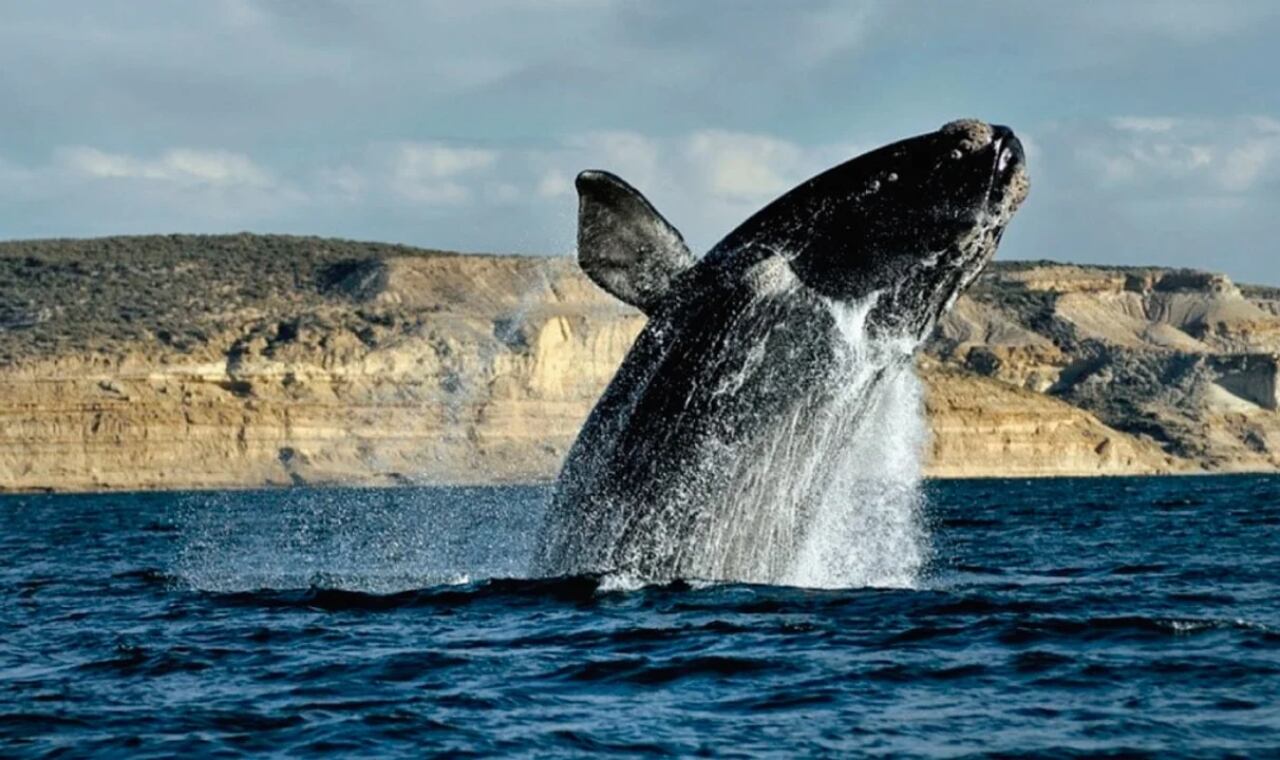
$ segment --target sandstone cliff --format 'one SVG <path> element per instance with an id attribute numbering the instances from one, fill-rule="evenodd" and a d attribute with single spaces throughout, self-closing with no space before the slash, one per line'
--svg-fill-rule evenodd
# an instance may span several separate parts
<path id="1" fill-rule="evenodd" d="M 565 258 L 478 256 L 322 239 L 242 235 L 216 237 L 182 236 L 0 243 L 0 490 L 61 490 L 234 487 L 301 483 L 508 482 L 551 479 L 588 410 L 643 324 L 643 317 L 598 290 Z M 932 427 L 931 472 L 940 476 L 1121 474 L 1275 469 L 1280 438 L 1276 357 L 1280 352 L 1280 295 L 1264 289 L 1241 290 L 1222 276 L 1193 272 L 1016 264 L 995 267 L 941 326 L 922 360 Z"/>

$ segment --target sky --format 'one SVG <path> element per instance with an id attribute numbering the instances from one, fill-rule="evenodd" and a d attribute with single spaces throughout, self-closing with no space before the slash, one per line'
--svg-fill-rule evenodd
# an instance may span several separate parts
<path id="1" fill-rule="evenodd" d="M 584 168 L 609 169 L 638 186 L 699 251 L 707 249 L 753 211 L 806 177 L 870 148 L 969 116 L 1010 125 L 1028 147 L 1033 192 L 1002 244 L 1001 258 L 1182 266 L 1224 271 L 1241 281 L 1280 284 L 1280 3 L 1275 0 L 1008 1 L 816 0 L 473 0 L 378 2 L 323 0 L 83 0 L 0 0 L 0 239 L 245 230 L 320 235 L 471 251 L 567 254 L 574 248 L 576 204 L 571 177 Z"/>

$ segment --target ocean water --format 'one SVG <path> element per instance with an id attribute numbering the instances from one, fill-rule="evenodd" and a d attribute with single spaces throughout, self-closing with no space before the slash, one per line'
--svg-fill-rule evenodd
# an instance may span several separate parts
<path id="1" fill-rule="evenodd" d="M 927 484 L 928 564 L 906 587 L 830 590 L 690 583 L 634 589 L 611 579 L 520 580 L 547 493 L 542 488 L 291 491 L 0 498 L 0 756 L 94 757 L 308 755 L 351 757 L 648 755 L 807 756 L 1280 756 L 1280 478 L 987 481 Z"/>

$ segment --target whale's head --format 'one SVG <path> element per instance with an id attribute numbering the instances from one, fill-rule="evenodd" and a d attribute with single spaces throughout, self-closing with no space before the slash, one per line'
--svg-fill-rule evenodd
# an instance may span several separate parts
<path id="1" fill-rule="evenodd" d="M 1024 149 L 1011 129 L 974 120 L 948 122 L 941 129 L 879 148 L 835 167 L 799 185 L 751 217 L 713 249 L 712 256 L 748 247 L 763 248 L 784 256 L 803 284 L 829 299 L 850 301 L 877 296 L 871 316 L 873 326 L 922 338 L 952 301 L 975 280 L 994 254 L 1004 228 L 1026 196 L 1029 187 Z"/>
<path id="2" fill-rule="evenodd" d="M 702 271 L 733 271 L 766 258 L 785 260 L 801 285 L 826 298 L 846 303 L 875 298 L 867 323 L 872 330 L 922 339 L 955 298 L 975 280 L 994 254 L 1006 225 L 1026 196 L 1029 187 L 1023 147 L 1011 129 L 970 119 L 947 123 L 938 131 L 903 140 L 859 156 L 809 179 L 760 210 L 722 240 L 704 257 Z M 676 282 L 697 263 L 678 232 L 632 187 L 608 172 L 586 171 L 578 175 L 579 207 L 578 259 L 584 271 L 607 291 L 651 314 L 661 310 Z"/>

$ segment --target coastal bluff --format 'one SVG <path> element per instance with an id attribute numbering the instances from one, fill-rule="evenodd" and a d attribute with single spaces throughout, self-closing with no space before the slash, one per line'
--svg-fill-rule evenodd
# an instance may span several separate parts
<path id="1" fill-rule="evenodd" d="M 567 257 L 474 255 L 318 238 L 240 234 L 223 236 L 158 236 L 0 243 L 0 491 L 238 488 L 303 484 L 515 483 L 551 480 L 590 408 L 644 324 L 644 316 L 597 289 Z M 1280 290 L 1239 286 L 1222 275 L 1199 271 L 1014 262 L 994 264 L 938 328 L 920 359 L 931 429 L 929 474 L 938 477 L 1096 475 L 1276 471 L 1280 461 Z"/>

